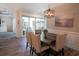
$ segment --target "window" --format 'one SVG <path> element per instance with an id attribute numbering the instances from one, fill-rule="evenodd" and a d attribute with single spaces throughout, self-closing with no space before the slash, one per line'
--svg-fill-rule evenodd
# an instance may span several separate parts
<path id="1" fill-rule="evenodd" d="M 35 29 L 35 18 L 30 17 L 29 19 L 30 21 L 29 25 L 30 24 L 31 31 L 32 29 L 33 33 Z"/>
<path id="2" fill-rule="evenodd" d="M 36 29 L 39 29 L 44 28 L 45 30 L 46 26 L 45 23 L 46 23 L 45 19 L 41 18 L 37 18 L 36 21 Z"/>
<path id="3" fill-rule="evenodd" d="M 41 19 L 40 21 L 41 27 L 42 28 L 46 29 L 46 20 L 45 19 Z"/>
<path id="4" fill-rule="evenodd" d="M 29 31 L 28 30 L 29 26 L 30 28 L 29 23 L 29 18 L 27 17 L 22 17 L 23 21 L 23 30 Z"/>
<path id="5" fill-rule="evenodd" d="M 46 20 L 44 18 L 40 18 L 30 17 L 22 17 L 23 21 L 23 29 L 24 27 L 27 31 L 28 28 L 28 31 L 30 27 L 32 31 L 34 31 L 42 28 L 46 29 Z"/>
<path id="6" fill-rule="evenodd" d="M 41 27 L 40 18 L 36 18 L 36 29 L 41 29 Z"/>

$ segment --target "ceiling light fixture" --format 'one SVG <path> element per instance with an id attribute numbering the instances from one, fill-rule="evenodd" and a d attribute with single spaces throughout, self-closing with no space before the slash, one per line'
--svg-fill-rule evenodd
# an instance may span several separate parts
<path id="1" fill-rule="evenodd" d="M 49 8 L 48 9 L 44 11 L 44 16 L 47 17 L 54 17 L 55 15 L 55 10 L 51 9 L 50 6 L 50 2 L 49 4 Z"/>

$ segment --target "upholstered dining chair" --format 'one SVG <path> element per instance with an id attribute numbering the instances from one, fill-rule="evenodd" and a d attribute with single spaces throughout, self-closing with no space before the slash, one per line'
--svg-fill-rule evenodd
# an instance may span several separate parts
<path id="1" fill-rule="evenodd" d="M 38 55 L 42 55 L 40 54 L 44 55 L 44 50 L 45 52 L 48 48 L 49 50 L 49 46 L 45 45 L 42 46 L 41 44 L 40 37 L 36 36 L 35 34 L 31 33 L 32 42 L 33 52 L 34 54 L 34 52 Z"/>
<path id="2" fill-rule="evenodd" d="M 53 54 L 56 55 L 64 55 L 64 41 L 66 38 L 66 34 L 57 34 L 56 37 L 55 45 L 51 45 L 50 47 L 53 51 Z"/>
<path id="3" fill-rule="evenodd" d="M 32 51 L 32 46 L 31 35 L 32 32 L 26 32 L 26 39 L 27 45 L 26 43 L 26 48 L 29 47 L 30 47 L 30 55 Z"/>

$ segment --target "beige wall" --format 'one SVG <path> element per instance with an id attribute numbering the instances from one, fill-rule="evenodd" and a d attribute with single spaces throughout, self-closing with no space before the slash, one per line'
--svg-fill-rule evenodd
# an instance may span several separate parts
<path id="1" fill-rule="evenodd" d="M 55 24 L 55 18 L 51 19 L 47 19 L 48 24 L 47 22 L 47 28 L 53 30 L 62 30 L 66 31 L 79 32 L 79 24 L 78 26 L 79 22 L 78 18 L 79 19 L 78 17 L 79 15 L 78 11 L 79 9 L 78 8 L 79 4 L 64 4 L 55 8 L 55 16 L 59 16 L 72 17 L 74 16 L 74 26 L 70 28 L 64 27 L 56 27 Z"/>
<path id="2" fill-rule="evenodd" d="M 15 16 L 16 20 L 16 34 L 18 38 L 22 37 L 22 23 L 21 25 L 22 21 L 21 16 L 22 16 L 20 11 L 16 10 L 15 14 L 16 18 Z"/>
<path id="3" fill-rule="evenodd" d="M 13 18 L 11 17 L 10 16 L 7 20 L 7 32 L 13 32 Z"/>
<path id="4" fill-rule="evenodd" d="M 70 28 L 62 27 L 56 27 L 55 24 L 55 18 L 50 18 L 52 19 L 46 18 L 47 20 L 47 28 L 49 32 L 56 33 L 57 34 L 62 33 L 66 33 L 67 34 L 67 38 L 65 40 L 65 46 L 66 46 L 73 49 L 78 50 L 79 50 L 79 4 L 64 4 L 55 8 L 55 12 L 56 14 L 54 15 L 59 16 L 63 16 L 70 17 L 74 16 L 74 26 Z"/>

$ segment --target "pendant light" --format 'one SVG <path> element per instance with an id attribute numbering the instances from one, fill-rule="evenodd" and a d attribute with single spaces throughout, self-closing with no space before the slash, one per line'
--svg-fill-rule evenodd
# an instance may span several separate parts
<path id="1" fill-rule="evenodd" d="M 55 10 L 51 9 L 50 6 L 50 2 L 49 4 L 49 8 L 48 9 L 44 11 L 44 16 L 47 17 L 54 17 L 55 15 Z"/>

